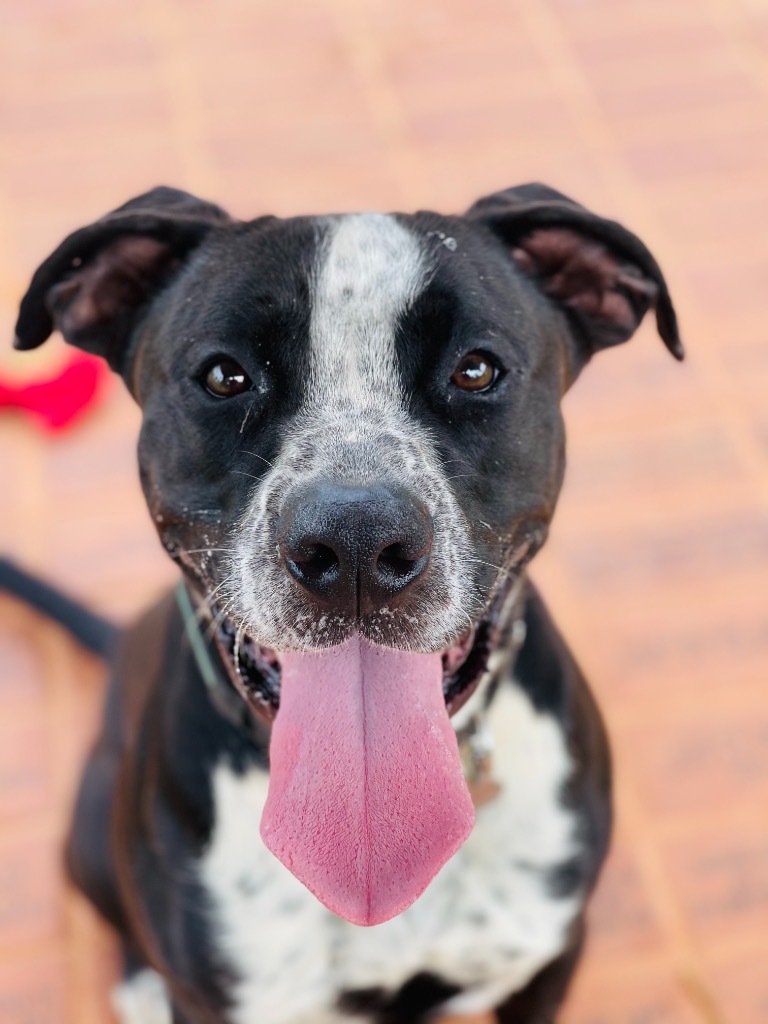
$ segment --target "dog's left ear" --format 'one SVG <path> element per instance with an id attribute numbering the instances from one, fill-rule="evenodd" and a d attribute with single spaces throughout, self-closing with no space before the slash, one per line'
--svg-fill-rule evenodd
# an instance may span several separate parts
<path id="1" fill-rule="evenodd" d="M 617 223 L 594 214 L 557 191 L 543 185 L 529 184 L 500 192 L 479 200 L 469 210 L 466 218 L 486 225 L 508 246 L 511 259 L 524 272 L 532 277 L 543 292 L 566 310 L 585 361 L 596 351 L 625 341 L 632 336 L 649 308 L 655 308 L 658 333 L 675 359 L 684 358 L 674 309 L 659 265 L 639 238 Z"/>
<path id="2" fill-rule="evenodd" d="M 123 369 L 132 332 L 151 299 L 165 286 L 212 229 L 231 221 L 223 209 L 180 190 L 160 186 L 132 200 L 102 218 L 68 236 L 38 269 L 21 303 L 14 344 L 17 349 L 27 350 L 41 346 L 56 327 L 70 344 L 104 357 L 114 370 Z"/>

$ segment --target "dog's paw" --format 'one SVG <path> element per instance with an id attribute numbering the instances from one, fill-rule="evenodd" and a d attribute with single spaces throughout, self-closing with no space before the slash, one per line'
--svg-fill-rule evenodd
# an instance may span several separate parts
<path id="1" fill-rule="evenodd" d="M 170 1003 L 165 984 L 160 976 L 152 969 L 143 969 L 130 977 L 114 988 L 111 995 L 112 1005 L 121 1024 L 172 1024 L 172 1015 Z"/>

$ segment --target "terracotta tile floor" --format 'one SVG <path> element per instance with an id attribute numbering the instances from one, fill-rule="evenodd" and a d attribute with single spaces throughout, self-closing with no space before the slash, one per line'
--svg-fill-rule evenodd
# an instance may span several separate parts
<path id="1" fill-rule="evenodd" d="M 147 0 L 129 9 L 117 0 L 4 0 L 0 17 L 0 331 L 10 344 L 15 307 L 32 270 L 66 232 L 161 180 L 205 194 L 243 215 L 363 208 L 460 210 L 481 194 L 525 180 L 542 179 L 631 225 L 650 244 L 665 269 L 679 309 L 690 359 L 675 366 L 648 326 L 629 346 L 596 359 L 567 400 L 571 463 L 556 526 L 535 574 L 594 685 L 608 720 L 616 752 L 618 827 L 613 853 L 592 910 L 591 945 L 563 1018 L 565 1024 L 757 1024 L 768 1022 L 768 474 L 768 230 L 768 2 L 764 0 L 472 0 L 303 0 Z M 58 634 L 6 599 L 0 613 L 0 1024 L 103 1024 L 112 962 L 110 939 L 88 909 L 62 882 L 57 856 L 74 782 L 95 725 L 103 671 Z M 138 416 L 116 384 L 104 405 L 55 440 L 12 414 L 0 418 L 0 547 L 121 620 L 128 618 L 172 578 L 141 505 L 132 454 Z M 18 376 L 47 372 L 63 355 L 55 342 L 26 359 L 3 352 L 0 370 Z"/>

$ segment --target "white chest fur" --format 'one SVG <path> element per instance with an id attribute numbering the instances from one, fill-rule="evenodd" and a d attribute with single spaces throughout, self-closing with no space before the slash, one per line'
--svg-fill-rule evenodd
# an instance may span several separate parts
<path id="1" fill-rule="evenodd" d="M 428 970 L 466 989 L 444 1006 L 447 1012 L 470 1013 L 490 1009 L 519 988 L 564 948 L 567 929 L 582 904 L 580 896 L 556 897 L 549 890 L 546 874 L 578 853 L 574 813 L 562 807 L 561 792 L 572 769 L 561 731 L 552 719 L 537 713 L 519 687 L 503 686 L 493 704 L 488 723 L 496 741 L 493 772 L 504 787 L 498 798 L 478 809 L 475 831 L 412 907 L 390 922 L 368 929 L 353 926 L 329 913 L 262 845 L 258 828 L 269 781 L 266 773 L 255 769 L 239 777 L 223 762 L 214 772 L 215 832 L 199 872 L 211 899 L 218 946 L 240 979 L 235 990 L 234 1024 L 325 1024 L 350 1018 L 334 1012 L 335 999 L 345 990 L 374 987 L 397 989 L 415 973 Z"/>

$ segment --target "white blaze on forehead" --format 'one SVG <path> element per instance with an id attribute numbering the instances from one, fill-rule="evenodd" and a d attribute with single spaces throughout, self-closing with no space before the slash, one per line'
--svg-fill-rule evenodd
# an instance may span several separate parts
<path id="1" fill-rule="evenodd" d="M 343 616 L 316 616 L 275 553 L 274 521 L 298 483 L 327 479 L 359 483 L 396 481 L 422 500 L 438 526 L 430 558 L 430 585 L 423 593 L 416 610 L 405 617 L 400 648 L 430 653 L 451 645 L 466 627 L 469 611 L 477 606 L 474 566 L 467 567 L 464 556 L 469 544 L 468 525 L 449 484 L 432 435 L 408 410 L 397 361 L 396 340 L 399 321 L 427 285 L 435 268 L 427 244 L 390 214 L 349 214 L 319 220 L 317 253 L 310 281 L 310 365 L 302 407 L 287 427 L 279 455 L 254 491 L 252 499 L 231 544 L 236 552 L 229 587 L 233 607 L 239 608 L 248 633 L 265 646 L 287 651 L 316 650 L 340 642 L 350 624 Z M 369 623 L 373 641 L 386 635 L 383 619 Z"/>
<path id="2" fill-rule="evenodd" d="M 400 406 L 401 392 L 396 364 L 395 337 L 399 318 L 426 284 L 428 273 L 427 259 L 418 238 L 389 214 L 353 214 L 327 220 L 328 230 L 315 272 L 310 329 L 312 370 L 308 397 L 311 404 L 331 398 L 358 406 Z"/>

